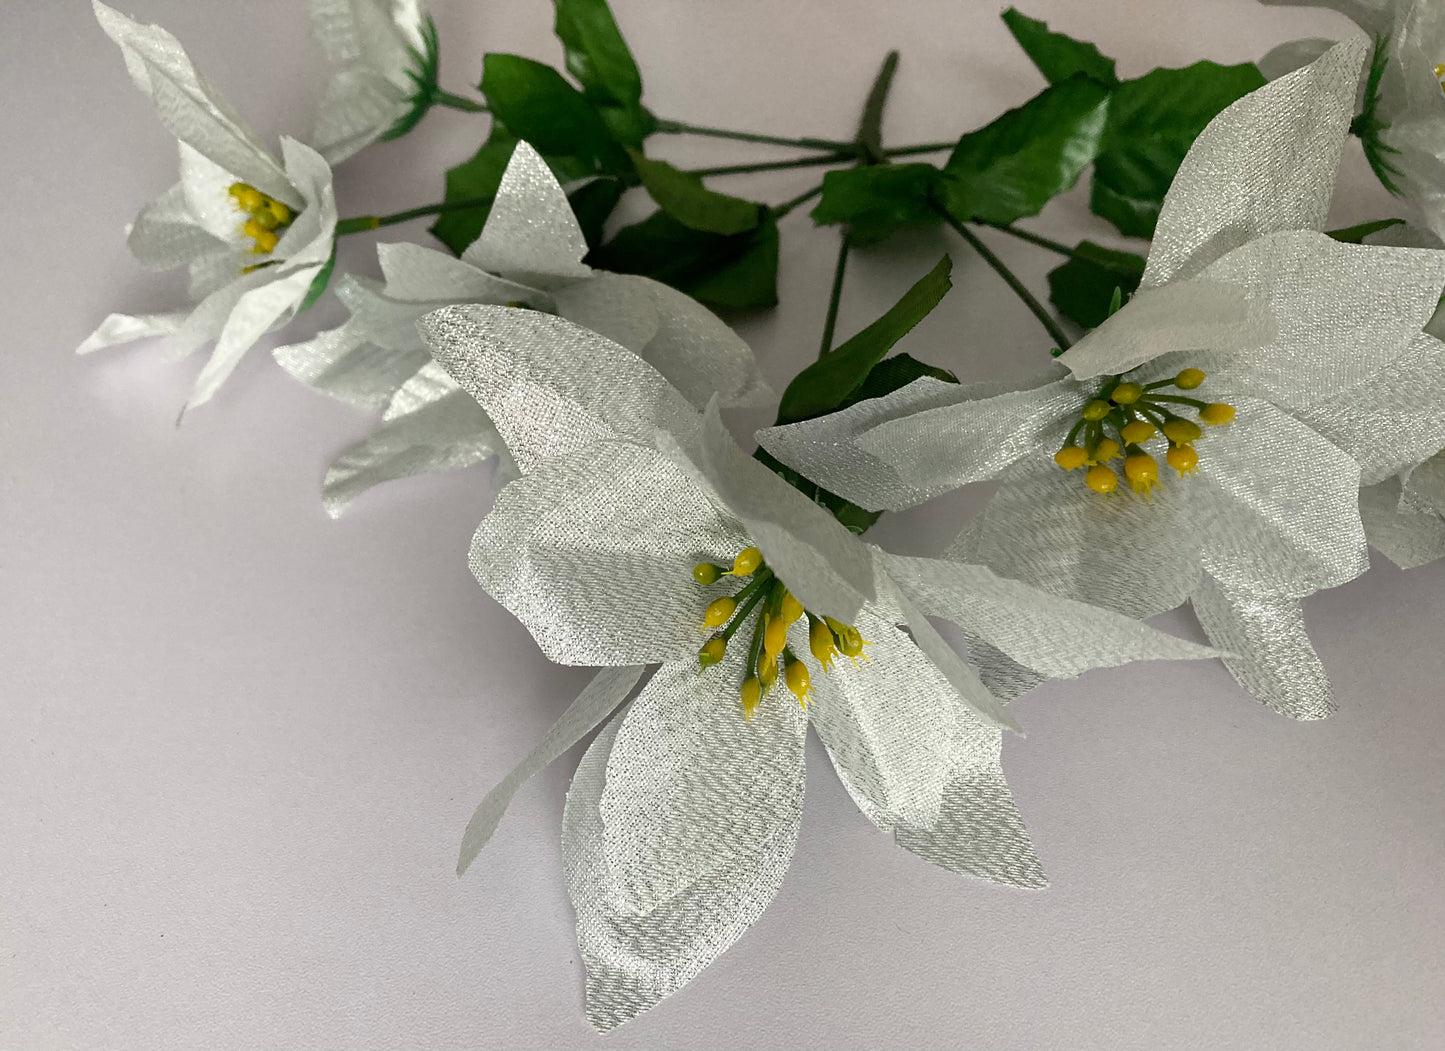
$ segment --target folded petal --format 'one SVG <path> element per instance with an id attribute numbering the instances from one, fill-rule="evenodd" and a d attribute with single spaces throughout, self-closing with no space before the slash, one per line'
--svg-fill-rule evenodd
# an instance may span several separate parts
<path id="1" fill-rule="evenodd" d="M 373 486 L 400 478 L 468 467 L 497 455 L 508 460 L 506 449 L 483 410 L 468 394 L 458 390 L 413 412 L 382 422 L 365 438 L 344 450 L 328 470 L 323 485 L 323 501 L 330 516 L 339 517 L 355 498 Z"/>
<path id="2" fill-rule="evenodd" d="M 1402 472 L 1402 503 L 1423 510 L 1431 509 L 1445 515 L 1445 449 L 1406 472 Z"/>
<path id="3" fill-rule="evenodd" d="M 310 140 L 332 165 L 345 161 L 375 141 L 409 111 L 410 106 L 404 93 L 384 77 L 369 69 L 343 69 L 334 74 L 323 94 Z"/>
<path id="4" fill-rule="evenodd" d="M 212 234 L 199 223 L 189 208 L 184 185 L 177 184 L 143 208 L 128 234 L 127 244 L 135 258 L 145 266 L 160 270 L 170 269 L 189 264 L 196 258 L 220 252 L 229 252 L 229 244 Z"/>
<path id="5" fill-rule="evenodd" d="M 1268 304 L 1250 297 L 1245 287 L 1216 280 L 1196 279 L 1139 291 L 1123 308 L 1098 326 L 1056 360 L 1080 380 L 1123 373 L 1164 354 L 1182 351 L 1213 349 L 1238 351 L 1264 346 L 1276 335 L 1276 323 Z"/>
<path id="6" fill-rule="evenodd" d="M 1345 582 L 1369 568 L 1365 540 L 1357 508 L 1360 473 L 1359 464 L 1303 424 L 1268 403 L 1251 398 L 1235 398 L 1238 415 L 1227 431 L 1206 438 L 1200 445 L 1199 478 L 1217 491 L 1217 515 L 1202 536 L 1201 560 L 1204 569 L 1222 584 L 1240 591 L 1255 588 L 1298 597 Z"/>
<path id="7" fill-rule="evenodd" d="M 309 146 L 289 137 L 282 137 L 281 142 L 287 177 L 303 198 L 304 206 L 283 233 L 273 253 L 274 258 L 280 259 L 284 268 L 325 265 L 335 254 L 335 229 L 338 218 L 330 167 L 321 155 Z"/>
<path id="8" fill-rule="evenodd" d="M 639 355 L 657 333 L 660 322 L 657 306 L 651 295 L 627 276 L 597 272 L 591 277 L 573 282 L 553 291 L 557 313 L 571 321 L 600 334 Z"/>
<path id="9" fill-rule="evenodd" d="M 1208 264 L 1250 240 L 1280 230 L 1323 230 L 1343 146 L 1354 113 L 1356 85 L 1369 48 L 1363 37 L 1338 44 L 1313 63 L 1266 85 L 1225 108 L 1199 135 L 1181 165 L 1166 196 L 1156 228 L 1142 287 L 1153 288 L 1172 280 L 1195 276 Z"/>
<path id="10" fill-rule="evenodd" d="M 529 144 L 519 141 L 506 168 L 481 235 L 463 254 L 462 259 L 471 265 L 523 283 L 546 289 L 589 275 L 592 270 L 581 262 L 588 251 L 586 239 L 573 213 L 565 193 L 548 166 Z"/>
<path id="11" fill-rule="evenodd" d="M 457 867 L 457 874 L 461 876 L 489 841 L 516 792 L 526 781 L 567 752 L 603 721 L 626 699 L 638 682 L 645 668 L 638 666 L 605 669 L 599 672 L 547 732 L 534 750 L 490 790 L 476 809 L 463 835 Z"/>
<path id="12" fill-rule="evenodd" d="M 1402 569 L 1416 568 L 1445 557 L 1445 516 L 1434 510 L 1420 510 L 1402 505 L 1399 480 L 1391 478 L 1379 484 L 1362 489 L 1360 495 L 1360 510 L 1366 536 L 1370 545 L 1380 551 Z"/>
<path id="13" fill-rule="evenodd" d="M 475 397 L 495 423 L 523 472 L 533 470 L 543 459 L 597 442 L 628 438 L 651 443 L 657 430 L 673 435 L 684 445 L 694 444 L 702 424 L 698 412 L 654 368 L 618 344 L 566 320 L 532 310 L 470 305 L 445 308 L 424 317 L 418 326 L 433 355 L 459 385 Z"/>
<path id="14" fill-rule="evenodd" d="M 925 615 L 945 618 L 1020 663 L 1051 678 L 1071 678 L 1093 668 L 1115 666 L 1141 660 L 1207 659 L 1219 655 L 1211 650 L 1158 631 L 1135 619 L 1089 604 L 1051 594 L 1017 580 L 1000 577 L 984 566 L 943 560 L 883 554 L 889 575 Z"/>
<path id="15" fill-rule="evenodd" d="M 603 851 L 608 870 L 608 903 L 635 913 L 651 913 L 708 876 L 761 851 L 776 836 L 796 823 L 804 792 L 804 743 L 808 719 L 798 704 L 780 690 L 764 702 L 752 719 L 744 720 L 738 694 L 746 657 L 741 648 L 700 676 L 694 661 L 664 663 L 625 712 L 606 764 L 606 781 L 598 806 L 602 819 Z"/>
<path id="16" fill-rule="evenodd" d="M 111 313 L 93 333 L 84 340 L 77 349 L 77 354 L 87 354 L 97 350 L 146 338 L 171 335 L 177 332 L 187 317 L 187 312 L 181 312 L 135 316 Z"/>
<path id="17" fill-rule="evenodd" d="M 1322 719 L 1336 710 L 1327 676 L 1308 637 L 1299 600 L 1270 594 L 1256 587 L 1232 588 L 1205 576 L 1191 599 L 1198 619 L 1215 646 L 1229 654 L 1223 662 L 1243 688 L 1263 704 L 1284 715 L 1301 720 Z"/>
<path id="18" fill-rule="evenodd" d="M 603 846 L 603 822 L 598 806 L 605 787 L 608 758 L 622 720 L 615 719 L 605 727 L 588 750 L 573 779 L 564 815 L 563 850 L 569 893 L 576 909 L 578 945 L 587 971 L 587 1016 L 593 1026 L 604 1033 L 645 1011 L 687 983 L 733 943 L 761 916 L 781 885 L 793 853 L 800 815 L 796 813 L 757 849 L 704 876 L 649 913 L 616 905 L 613 880 Z"/>
<path id="19" fill-rule="evenodd" d="M 235 304 L 217 338 L 216 347 L 198 377 L 186 406 L 187 411 L 208 401 L 234 369 L 246 352 L 267 332 L 292 316 L 306 295 L 315 277 L 317 268 L 306 266 L 244 293 Z"/>
<path id="20" fill-rule="evenodd" d="M 550 660 L 565 664 L 615 666 L 693 657 L 704 641 L 702 613 L 713 595 L 696 584 L 690 572 L 698 561 L 730 561 L 748 542 L 735 524 L 719 515 L 705 495 L 672 461 L 648 447 L 621 442 L 602 442 L 578 452 L 552 458 L 503 489 L 473 539 L 469 564 L 481 585 L 527 627 Z"/>
<path id="21" fill-rule="evenodd" d="M 466 302 L 491 303 L 501 305 L 520 303 L 543 311 L 552 312 L 556 309 L 552 298 L 544 292 L 490 274 L 450 255 L 411 243 L 384 243 L 377 246 L 378 259 L 386 281 L 385 294 L 398 300 L 433 303 L 438 305 Z"/>

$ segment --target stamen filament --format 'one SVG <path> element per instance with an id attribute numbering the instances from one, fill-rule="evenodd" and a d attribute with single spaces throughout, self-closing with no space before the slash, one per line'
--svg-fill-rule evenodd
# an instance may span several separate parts
<path id="1" fill-rule="evenodd" d="M 1157 401 L 1185 404 L 1198 409 L 1204 408 L 1207 403 L 1200 400 L 1177 395 L 1163 395 L 1157 394 L 1152 396 L 1152 400 Z"/>
<path id="2" fill-rule="evenodd" d="M 767 593 L 761 587 L 772 575 L 771 570 L 762 570 L 748 586 L 738 593 L 736 598 L 744 599 L 737 608 L 732 619 L 720 635 L 724 640 L 729 640 L 746 620 L 761 601 L 765 598 Z"/>

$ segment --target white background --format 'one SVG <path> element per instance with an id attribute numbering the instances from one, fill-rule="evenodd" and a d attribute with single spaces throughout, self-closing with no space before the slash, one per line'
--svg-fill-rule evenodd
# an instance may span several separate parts
<path id="1" fill-rule="evenodd" d="M 174 179 L 174 147 L 82 0 L 8 0 L 0 9 L 0 221 L 4 294 L 0 426 L 0 1046 L 16 1048 L 321 1048 L 604 1047 L 582 1016 L 582 982 L 557 842 L 571 755 L 521 792 L 492 845 L 463 881 L 452 874 L 460 833 L 477 800 L 541 735 L 589 675 L 548 665 L 524 631 L 474 585 L 463 560 L 470 534 L 491 501 L 490 468 L 390 485 L 361 499 L 340 523 L 324 517 L 317 491 L 325 466 L 369 421 L 295 384 L 258 349 L 213 403 L 173 425 L 199 363 L 169 364 L 155 345 L 75 359 L 72 349 L 108 311 L 174 308 L 180 282 L 142 272 L 123 248 L 123 224 Z M 946 873 L 897 848 L 855 810 L 814 741 L 804 827 L 791 875 L 763 920 L 687 989 L 605 1040 L 613 1048 L 714 1047 L 1226 1048 L 1434 1048 L 1445 1038 L 1445 704 L 1445 566 L 1402 574 L 1379 558 L 1370 575 L 1305 607 L 1343 710 L 1325 723 L 1295 724 L 1259 707 L 1216 665 L 1135 666 L 1044 687 L 1015 707 L 1029 737 L 1006 742 L 1004 765 L 1053 884 L 1043 893 L 1003 888 Z M 642 64 L 648 103 L 664 117 L 784 134 L 847 138 L 884 50 L 904 52 L 885 127 L 890 145 L 952 138 L 1035 94 L 1042 82 L 985 2 L 615 0 L 618 18 Z M 854 332 L 949 249 L 957 288 L 904 348 L 970 378 L 1033 372 L 1049 346 L 1033 321 L 968 249 L 938 230 L 853 256 L 839 334 Z M 262 134 L 307 132 L 319 82 L 300 0 L 129 0 L 127 10 L 167 26 Z M 1246 61 L 1286 38 L 1346 31 L 1339 16 L 1228 0 L 1032 0 L 1029 11 L 1117 56 L 1123 76 L 1203 58 Z M 439 199 L 442 170 L 471 155 L 486 118 L 438 110 L 408 139 L 370 149 L 337 176 L 342 215 L 391 211 Z M 740 324 L 778 389 L 815 351 L 837 240 L 798 211 L 784 222 L 780 310 Z M 444 85 L 465 92 L 489 48 L 560 62 L 543 0 L 436 1 Z M 909 553 L 938 553 L 985 494 L 964 492 L 879 526 L 878 542 Z M 1352 145 L 1334 217 L 1341 225 L 1390 212 Z M 787 156 L 764 147 L 658 137 L 658 154 L 695 165 Z M 1029 225 L 1063 239 L 1108 234 L 1076 191 Z M 784 201 L 818 178 L 809 170 L 717 184 L 762 200 Z M 1041 289 L 1048 254 L 995 237 L 996 247 Z M 337 271 L 377 272 L 367 238 L 350 238 Z M 297 339 L 343 316 L 330 296 L 287 333 Z M 1161 623 L 1197 639 L 1192 619 L 1175 613 Z M 732 418 L 739 435 L 766 421 L 758 412 Z M 428 242 L 421 223 L 385 233 Z"/>

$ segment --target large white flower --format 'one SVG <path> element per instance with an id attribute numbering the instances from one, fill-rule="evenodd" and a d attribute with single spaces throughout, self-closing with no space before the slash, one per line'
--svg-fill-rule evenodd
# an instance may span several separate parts
<path id="1" fill-rule="evenodd" d="M 329 470 L 322 489 L 327 508 L 335 516 L 368 487 L 398 477 L 467 466 L 506 452 L 481 407 L 432 362 L 414 322 L 444 305 L 463 303 L 518 304 L 569 318 L 608 337 L 643 356 L 700 409 L 715 392 L 726 406 L 764 404 L 772 397 L 746 344 L 723 322 L 689 296 L 649 278 L 594 270 L 581 262 L 588 248 L 563 189 L 540 156 L 528 144 L 519 142 L 504 174 L 484 230 L 460 259 L 412 244 L 380 245 L 378 250 L 385 283 L 348 275 L 336 283 L 337 294 L 353 313 L 349 321 L 306 342 L 275 349 L 276 360 L 297 378 L 349 403 L 383 408 L 382 421 L 369 436 L 344 451 Z"/>
<path id="2" fill-rule="evenodd" d="M 960 387 L 927 380 L 829 417 L 761 433 L 763 447 L 823 486 L 868 508 L 902 508 L 966 483 L 997 476 L 1004 485 L 949 553 L 1050 590 L 1144 618 L 1189 601 L 1239 681 L 1263 702 L 1294 717 L 1315 718 L 1333 710 L 1328 684 L 1304 630 L 1300 598 L 1355 577 L 1368 566 L 1357 492 L 1426 457 L 1445 441 L 1445 345 L 1421 332 L 1445 284 L 1445 252 L 1340 244 L 1321 233 L 1365 51 L 1362 41 L 1340 45 L 1308 67 L 1275 81 L 1225 110 L 1196 141 L 1166 198 L 1140 293 L 1058 360 L 1069 371 L 1023 390 Z M 1108 462 L 1123 452 L 1125 479 L 1150 498 L 1098 494 L 1119 482 Z M 1159 452 L 1182 476 L 1159 485 Z"/>
<path id="3" fill-rule="evenodd" d="M 1368 108 L 1358 126 L 1371 162 L 1387 186 L 1407 199 L 1419 213 L 1411 218 L 1439 243 L 1445 243 L 1445 89 L 1445 5 L 1436 0 L 1262 0 L 1266 3 L 1327 7 L 1347 15 L 1379 42 L 1378 69 L 1370 76 L 1375 86 L 1364 95 Z M 1281 46 L 1259 62 L 1267 75 L 1290 69 L 1330 46 L 1328 41 L 1307 40 Z"/>
<path id="4" fill-rule="evenodd" d="M 309 0 L 314 35 L 332 71 L 320 107 L 311 141 L 333 166 L 395 129 L 420 117 L 430 103 L 427 93 L 435 81 L 437 46 L 435 31 L 419 0 Z"/>
<path id="5" fill-rule="evenodd" d="M 191 310 L 144 316 L 112 314 L 77 349 L 82 353 L 151 336 L 169 336 L 172 352 L 181 357 L 214 340 L 215 350 L 196 381 L 187 408 L 210 399 L 246 352 L 264 333 L 287 322 L 305 301 L 331 260 L 337 216 L 328 164 L 313 149 L 289 139 L 282 140 L 284 167 L 260 144 L 195 69 L 176 38 L 158 26 L 142 26 L 96 0 L 93 6 L 102 28 L 119 45 L 133 81 L 155 101 L 161 120 L 179 139 L 181 181 L 142 210 L 129 232 L 128 245 L 140 263 L 156 269 L 189 269 Z"/>
<path id="6" fill-rule="evenodd" d="M 719 419 L 716 397 L 702 414 L 648 362 L 601 335 L 544 312 L 458 305 L 427 316 L 420 324 L 439 362 L 487 410 L 522 474 L 502 490 L 472 543 L 471 568 L 486 590 L 525 624 L 550 660 L 605 667 L 525 762 L 483 801 L 467 830 L 460 865 L 463 870 L 489 838 L 517 786 L 604 720 L 632 692 L 646 665 L 661 665 L 637 697 L 596 739 L 572 784 L 564 826 L 565 861 L 588 978 L 588 1016 L 606 1030 L 652 1006 L 692 978 L 757 919 L 780 885 L 792 853 L 802 805 L 804 736 L 811 722 L 858 807 L 908 849 L 957 872 L 1027 887 L 1044 881 L 1000 769 L 1001 725 L 1010 718 L 927 619 L 945 617 L 1040 675 L 1061 676 L 1136 659 L 1207 656 L 1209 652 L 1114 614 L 1050 596 L 976 566 L 889 555 L 869 546 L 734 443 Z M 824 675 L 806 654 L 836 668 Z"/>

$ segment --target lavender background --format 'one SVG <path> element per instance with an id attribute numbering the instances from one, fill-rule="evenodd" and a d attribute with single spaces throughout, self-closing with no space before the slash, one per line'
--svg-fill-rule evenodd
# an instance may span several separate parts
<path id="1" fill-rule="evenodd" d="M 463 881 L 452 874 L 460 833 L 478 798 L 529 748 L 587 679 L 586 671 L 549 666 L 521 628 L 477 588 L 464 567 L 467 541 L 491 501 L 490 468 L 388 485 L 332 523 L 317 493 L 325 463 L 369 421 L 295 384 L 259 348 L 214 402 L 173 426 L 200 360 L 174 366 L 146 345 L 77 360 L 71 350 L 108 311 L 172 308 L 181 283 L 142 272 L 123 248 L 123 225 L 174 178 L 174 147 L 81 0 L 11 0 L 0 7 L 0 167 L 4 304 L 0 423 L 0 1046 L 18 1048 L 323 1048 L 604 1047 L 582 1017 L 582 980 L 557 843 L 571 756 L 521 793 L 488 851 Z M 608 1047 L 1290 1048 L 1437 1048 L 1445 1027 L 1445 704 L 1445 566 L 1402 574 L 1380 558 L 1370 575 L 1305 607 L 1343 711 L 1323 724 L 1296 724 L 1264 711 L 1216 665 L 1135 666 L 1043 688 L 1016 705 L 1029 738 L 1006 742 L 1005 767 L 1054 886 L 1032 893 L 958 878 L 897 849 L 853 807 L 813 740 L 804 828 L 790 877 L 764 919 L 690 987 L 605 1040 Z M 885 127 L 890 145 L 949 138 L 1028 98 L 1042 83 L 986 2 L 613 0 L 659 115 L 726 127 L 846 139 L 883 51 L 904 52 Z M 929 231 L 853 256 L 839 330 L 850 335 L 949 249 L 958 288 L 905 346 L 970 378 L 1031 372 L 1048 346 L 1033 322 L 983 265 L 947 234 Z M 319 78 L 300 0 L 125 0 L 122 8 L 177 32 L 199 65 L 264 135 L 307 132 Z M 1229 0 L 1031 0 L 1026 11 L 1099 44 L 1126 76 L 1202 58 L 1247 61 L 1287 38 L 1347 31 L 1340 16 Z M 438 199 L 443 169 L 471 155 L 486 121 L 439 110 L 406 140 L 369 149 L 337 176 L 342 215 L 392 211 Z M 779 388 L 815 351 L 837 239 L 796 212 L 784 222 L 781 310 L 740 326 Z M 465 91 L 488 48 L 559 61 L 543 0 L 435 1 L 445 86 Z M 937 553 L 987 493 L 980 489 L 883 522 L 876 538 L 896 551 Z M 1334 217 L 1342 225 L 1391 211 L 1352 145 Z M 788 156 L 760 146 L 659 137 L 657 153 L 691 165 Z M 1032 227 L 1063 239 L 1108 235 L 1079 190 L 1054 203 Z M 769 201 L 787 200 L 818 177 L 809 170 L 717 184 Z M 991 239 L 1037 288 L 1054 260 L 1029 246 Z M 377 272 L 369 240 L 346 242 L 337 271 Z M 295 339 L 343 316 L 329 296 L 287 334 Z M 766 421 L 757 412 L 732 417 L 739 435 Z M 428 242 L 421 223 L 384 233 Z M 1162 624 L 1198 638 L 1187 614 Z"/>

